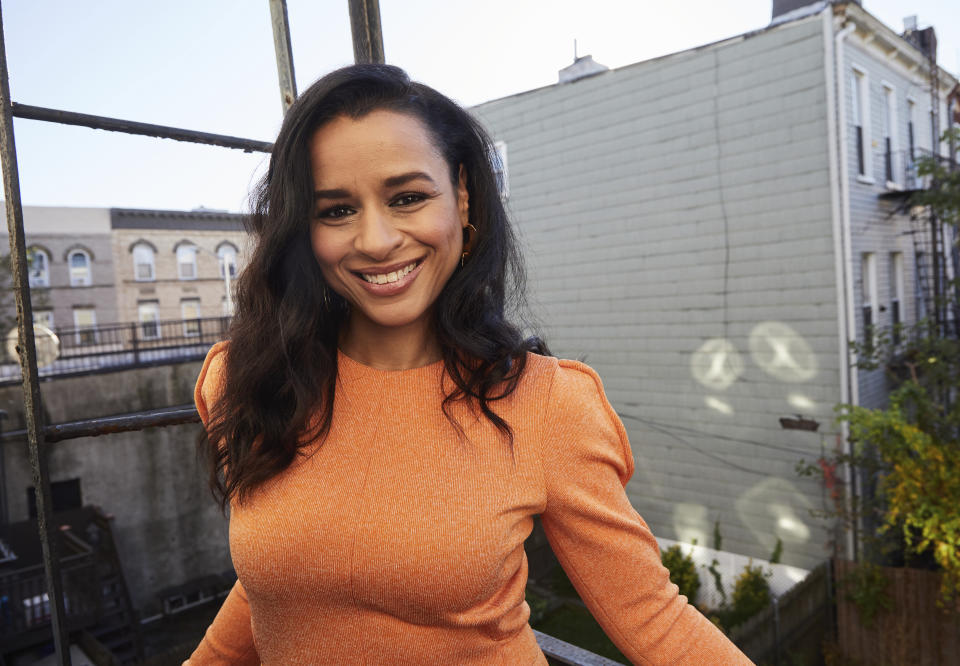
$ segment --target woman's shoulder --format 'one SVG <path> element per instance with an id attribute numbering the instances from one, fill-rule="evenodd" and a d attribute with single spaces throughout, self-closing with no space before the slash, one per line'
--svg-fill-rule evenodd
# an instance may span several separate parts
<path id="1" fill-rule="evenodd" d="M 207 354 L 202 366 L 195 386 L 194 397 L 197 408 L 203 422 L 207 423 L 210 406 L 214 404 L 222 393 L 225 374 L 225 367 L 229 343 L 224 340 L 213 345 Z"/>
<path id="2" fill-rule="evenodd" d="M 546 384 L 549 389 L 562 389 L 566 391 L 593 393 L 603 393 L 602 382 L 597 372 L 588 365 L 580 361 L 540 355 L 532 352 L 528 352 L 524 369 L 524 381 L 536 384 Z"/>

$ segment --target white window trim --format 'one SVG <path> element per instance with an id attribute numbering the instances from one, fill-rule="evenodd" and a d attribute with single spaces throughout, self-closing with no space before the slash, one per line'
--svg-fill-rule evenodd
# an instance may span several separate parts
<path id="1" fill-rule="evenodd" d="M 131 252 L 132 256 L 134 272 L 134 280 L 146 282 L 151 281 L 155 281 L 156 277 L 155 264 L 155 253 L 152 247 L 145 243 L 141 242 L 134 245 Z M 138 264 L 137 259 L 137 252 L 138 248 L 142 248 L 149 253 L 150 260 L 149 263 L 142 263 Z M 149 265 L 150 269 L 150 277 L 141 277 L 137 267 L 141 265 Z"/>
<path id="2" fill-rule="evenodd" d="M 33 316 L 34 324 L 39 324 L 45 326 L 51 330 L 54 330 L 55 321 L 54 314 L 54 310 L 50 309 L 42 309 L 38 310 L 33 310 Z"/>
<path id="3" fill-rule="evenodd" d="M 225 269 L 227 264 L 224 260 L 227 255 L 232 255 L 232 260 L 229 265 L 233 266 L 233 270 L 230 275 L 231 280 L 236 278 L 238 270 L 237 261 L 239 252 L 235 246 L 228 242 L 224 242 L 218 247 L 217 252 L 218 261 L 221 278 L 226 278 Z"/>
<path id="4" fill-rule="evenodd" d="M 884 92 L 885 111 L 887 123 L 889 127 L 891 148 L 891 179 L 886 181 L 887 189 L 902 189 L 900 174 L 899 145 L 898 118 L 895 87 L 890 82 L 880 81 Z M 887 130 L 885 126 L 883 130 L 885 135 Z"/>
<path id="5" fill-rule="evenodd" d="M 92 285 L 92 259 L 90 255 L 86 250 L 80 249 L 74 249 L 69 252 L 67 258 L 67 265 L 70 285 L 71 287 L 86 286 Z M 74 270 L 72 264 L 72 258 L 78 254 L 83 256 L 86 260 L 86 268 L 85 275 L 80 279 L 75 279 Z"/>
<path id="6" fill-rule="evenodd" d="M 178 277 L 181 280 L 197 280 L 198 264 L 197 260 L 198 250 L 195 245 L 183 244 L 176 249 L 176 258 Z M 192 256 L 192 261 L 188 262 L 181 261 L 181 252 L 190 252 Z M 183 265 L 192 265 L 192 275 L 184 275 L 183 270 Z"/>
<path id="7" fill-rule="evenodd" d="M 852 79 L 854 86 L 853 94 L 856 98 L 855 103 L 859 111 L 863 137 L 862 142 L 864 173 L 857 173 L 857 180 L 862 183 L 869 184 L 874 184 L 873 170 L 872 129 L 871 116 L 869 75 L 865 69 L 853 64 L 851 68 L 853 73 Z"/>

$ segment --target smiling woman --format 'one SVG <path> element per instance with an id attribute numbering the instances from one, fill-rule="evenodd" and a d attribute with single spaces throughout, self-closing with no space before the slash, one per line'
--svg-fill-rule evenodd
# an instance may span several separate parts
<path id="1" fill-rule="evenodd" d="M 290 108 L 276 142 L 268 172 L 256 192 L 251 223 L 256 249 L 240 279 L 230 340 L 211 349 L 197 382 L 196 403 L 205 426 L 211 488 L 230 509 L 230 547 L 239 580 L 188 664 L 547 664 L 528 622 L 525 543 L 538 513 L 553 549 L 588 607 L 620 649 L 636 663 L 740 664 L 750 662 L 672 586 L 652 535 L 623 492 L 634 466 L 630 446 L 594 372 L 583 364 L 551 358 L 538 338 L 525 339 L 505 313 L 520 310 L 523 272 L 489 159 L 493 147 L 482 128 L 455 103 L 390 66 L 365 65 L 341 69 L 316 82 Z"/>

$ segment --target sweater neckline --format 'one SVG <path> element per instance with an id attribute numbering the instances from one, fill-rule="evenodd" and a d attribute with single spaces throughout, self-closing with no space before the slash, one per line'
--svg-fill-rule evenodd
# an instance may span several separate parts
<path id="1" fill-rule="evenodd" d="M 348 381 L 365 379 L 382 381 L 401 380 L 408 382 L 416 380 L 426 380 L 435 379 L 441 375 L 444 369 L 444 363 L 442 359 L 426 365 L 408 369 L 390 370 L 379 369 L 365 364 L 350 357 L 338 348 L 338 374 L 340 378 Z"/>

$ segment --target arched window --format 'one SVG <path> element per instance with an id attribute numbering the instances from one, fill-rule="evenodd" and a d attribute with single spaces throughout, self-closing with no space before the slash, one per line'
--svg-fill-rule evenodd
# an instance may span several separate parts
<path id="1" fill-rule="evenodd" d="M 226 277 L 225 268 L 229 270 L 230 279 L 236 278 L 237 268 L 237 249 L 229 243 L 222 243 L 217 250 L 217 254 L 220 261 L 220 277 Z"/>
<path id="2" fill-rule="evenodd" d="M 70 281 L 70 286 L 88 286 L 92 284 L 91 267 L 91 260 L 89 255 L 86 251 L 77 249 L 70 252 L 68 256 L 68 261 Z"/>
<path id="3" fill-rule="evenodd" d="M 181 244 L 176 251 L 179 279 L 184 280 L 192 280 L 197 278 L 197 251 L 195 246 L 185 244 Z"/>
<path id="4" fill-rule="evenodd" d="M 28 249 L 28 259 L 29 287 L 50 287 L 49 270 L 49 255 L 45 250 L 35 247 Z"/>
<path id="5" fill-rule="evenodd" d="M 154 260 L 154 251 L 152 247 L 146 243 L 142 242 L 136 244 L 132 249 L 134 268 L 134 278 L 138 281 L 151 281 L 155 280 Z"/>

